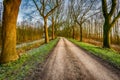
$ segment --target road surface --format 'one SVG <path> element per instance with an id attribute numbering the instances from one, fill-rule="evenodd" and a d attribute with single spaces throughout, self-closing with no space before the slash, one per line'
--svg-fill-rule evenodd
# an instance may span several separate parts
<path id="1" fill-rule="evenodd" d="M 41 70 L 36 73 L 34 73 L 33 78 L 30 79 L 35 80 L 120 80 L 120 74 L 117 74 L 115 70 L 110 69 L 103 65 L 102 65 L 100 61 L 95 59 L 84 51 L 76 46 L 72 43 L 66 39 L 65 38 L 61 38 L 56 46 L 49 57 L 46 61 L 44 65 L 42 70 Z"/>

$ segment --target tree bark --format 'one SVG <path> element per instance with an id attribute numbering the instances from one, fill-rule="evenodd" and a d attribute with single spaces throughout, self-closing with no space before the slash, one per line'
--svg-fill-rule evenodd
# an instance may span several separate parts
<path id="1" fill-rule="evenodd" d="M 109 23 L 105 22 L 104 24 L 103 31 L 103 47 L 106 48 L 110 48 L 110 32 Z"/>
<path id="2" fill-rule="evenodd" d="M 80 22 L 80 24 L 77 20 L 77 24 L 79 25 L 80 31 L 80 42 L 82 42 L 82 38 L 83 36 L 82 33 L 83 35 L 82 28 L 82 24 L 84 23 Z"/>
<path id="3" fill-rule="evenodd" d="M 19 5 L 20 7 L 21 0 L 4 0 L 3 4 L 4 6 L 3 16 L 2 29 L 2 50 L 0 58 L 0 63 L 5 63 L 19 59 L 18 58 L 18 54 L 16 52 L 16 28 L 17 18 L 19 10 Z"/>
<path id="4" fill-rule="evenodd" d="M 80 25 L 80 42 L 82 42 L 82 25 Z"/>
<path id="5" fill-rule="evenodd" d="M 110 29 L 112 28 L 111 21 L 111 17 L 107 16 L 106 18 L 105 16 L 105 20 L 103 28 L 103 47 L 106 48 L 110 48 L 110 42 L 111 44 L 110 35 Z"/>
<path id="6" fill-rule="evenodd" d="M 55 24 L 54 26 L 55 20 L 54 22 L 54 17 L 52 17 L 52 40 L 56 39 L 55 38 L 54 28 Z"/>
<path id="7" fill-rule="evenodd" d="M 47 21 L 47 17 L 45 17 L 44 20 L 44 27 L 45 39 L 45 43 L 49 43 L 49 39 L 48 32 Z"/>
<path id="8" fill-rule="evenodd" d="M 75 38 L 75 28 L 73 24 L 72 29 L 73 27 L 73 31 L 72 36 L 74 40 Z"/>

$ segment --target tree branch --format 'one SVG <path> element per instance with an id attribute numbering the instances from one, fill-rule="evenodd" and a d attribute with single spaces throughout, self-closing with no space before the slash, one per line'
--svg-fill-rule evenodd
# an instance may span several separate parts
<path id="1" fill-rule="evenodd" d="M 116 9 L 117 4 L 117 0 L 112 0 L 112 4 L 110 13 L 108 14 L 111 16 L 111 18 L 114 13 Z"/>
<path id="2" fill-rule="evenodd" d="M 52 14 L 59 5 L 57 4 L 56 6 L 49 11 L 46 15 L 46 17 Z"/>
<path id="3" fill-rule="evenodd" d="M 101 13 L 101 11 L 100 11 L 98 12 L 97 12 L 89 16 L 82 21 L 81 20 L 81 24 L 85 22 L 87 20 L 89 20 L 87 19 L 99 13 Z"/>
<path id="4" fill-rule="evenodd" d="M 95 1 L 96 0 L 94 0 L 90 6 L 90 8 L 89 6 L 83 14 L 81 18 L 81 21 L 85 15 L 89 12 L 93 5 Z"/>
<path id="5" fill-rule="evenodd" d="M 120 17 L 120 10 L 117 16 L 116 16 L 111 24 L 111 27 L 117 22 Z"/>
<path id="6" fill-rule="evenodd" d="M 106 17 L 108 15 L 107 6 L 107 1 L 106 0 L 102 0 L 102 8 L 104 17 Z"/>
<path id="7" fill-rule="evenodd" d="M 40 10 L 35 0 L 33 0 L 34 3 L 41 16 L 45 16 L 44 15 L 41 11 L 41 8 Z"/>

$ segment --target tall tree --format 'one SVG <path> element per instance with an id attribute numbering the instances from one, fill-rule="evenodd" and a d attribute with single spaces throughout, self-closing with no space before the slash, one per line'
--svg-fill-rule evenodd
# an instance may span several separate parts
<path id="1" fill-rule="evenodd" d="M 58 25 L 58 24 L 60 21 L 59 22 L 59 17 L 62 17 L 60 16 L 61 12 L 61 6 L 63 5 L 59 4 L 59 7 L 53 12 L 51 16 L 52 28 L 52 39 L 55 39 L 56 35 L 56 32 L 54 32 L 58 30 L 55 30 Z"/>
<path id="2" fill-rule="evenodd" d="M 55 23 L 54 16 L 52 16 L 52 41 L 55 37 L 54 31 L 55 29 L 54 30 Z"/>
<path id="3" fill-rule="evenodd" d="M 16 52 L 16 26 L 17 18 L 19 10 L 19 5 L 20 7 L 21 0 L 4 0 L 3 2 L 4 8 L 3 15 L 2 30 L 2 50 L 0 58 L 0 63 L 4 63 L 16 60 L 17 58 L 18 60 L 18 54 Z"/>
<path id="4" fill-rule="evenodd" d="M 49 42 L 48 29 L 47 25 L 48 27 L 47 22 L 48 18 L 56 9 L 59 5 L 60 1 L 61 0 L 54 0 L 56 1 L 52 0 L 33 0 L 34 3 L 36 7 L 39 12 L 39 14 L 43 17 L 44 21 L 44 27 L 45 39 L 45 43 L 48 43 Z M 38 4 L 39 3 L 41 4 Z"/>
<path id="5" fill-rule="evenodd" d="M 72 14 L 71 15 L 73 16 L 74 22 L 78 24 L 80 29 L 80 41 L 82 41 L 82 34 L 83 36 L 82 28 L 82 24 L 90 17 L 94 15 L 96 14 L 94 14 L 87 16 L 85 15 L 89 15 L 87 14 L 91 11 L 91 7 L 92 8 L 95 1 L 96 0 L 90 1 L 92 0 L 73 0 L 75 1 L 71 0 L 71 4 Z"/>
<path id="6" fill-rule="evenodd" d="M 120 17 L 120 11 L 117 16 L 113 18 L 117 5 L 117 0 L 111 0 L 112 3 L 110 11 L 109 11 L 108 6 L 107 2 L 108 4 L 107 0 L 102 0 L 102 10 L 105 21 L 103 27 L 103 47 L 106 48 L 110 48 L 110 31 L 111 29 L 115 24 Z"/>

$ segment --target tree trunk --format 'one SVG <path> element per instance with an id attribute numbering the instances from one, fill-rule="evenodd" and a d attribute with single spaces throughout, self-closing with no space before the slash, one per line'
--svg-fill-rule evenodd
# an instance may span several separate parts
<path id="1" fill-rule="evenodd" d="M 110 30 L 115 24 L 117 20 L 118 22 L 118 20 L 120 17 L 120 13 L 118 13 L 116 17 L 113 17 L 115 13 L 117 6 L 117 0 L 112 0 L 112 4 L 110 8 L 111 8 L 110 12 L 107 11 L 109 11 L 107 3 L 107 0 L 102 0 L 102 10 L 105 21 L 103 28 L 103 47 L 108 48 L 110 48 Z"/>
<path id="2" fill-rule="evenodd" d="M 115 41 L 118 45 L 119 43 L 119 21 L 117 21 L 115 28 Z"/>
<path id="3" fill-rule="evenodd" d="M 44 27 L 45 39 L 45 43 L 49 43 L 49 39 L 48 32 L 47 21 L 47 17 L 45 17 L 44 20 Z"/>
<path id="4" fill-rule="evenodd" d="M 108 21 L 111 19 L 106 19 L 106 20 L 103 27 L 103 47 L 106 48 L 110 48 L 110 25 Z"/>
<path id="5" fill-rule="evenodd" d="M 75 39 L 75 28 L 76 27 L 72 26 L 73 30 L 73 34 L 72 35 L 73 39 Z"/>
<path id="6" fill-rule="evenodd" d="M 2 27 L 2 50 L 0 58 L 0 63 L 5 63 L 19 59 L 18 58 L 18 54 L 16 52 L 16 25 L 17 19 L 19 8 L 21 1 L 22 0 L 4 0 L 3 4 L 4 6 L 3 18 Z"/>
<path id="7" fill-rule="evenodd" d="M 82 42 L 82 25 L 80 25 L 80 42 Z"/>
<path id="8" fill-rule="evenodd" d="M 54 26 L 54 17 L 52 17 L 52 40 L 55 39 L 54 28 L 55 24 Z"/>

